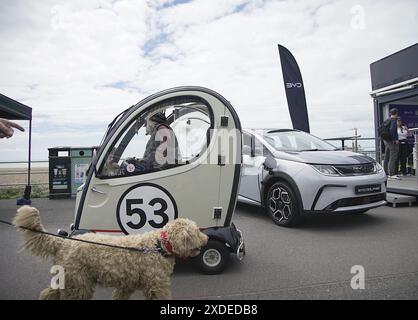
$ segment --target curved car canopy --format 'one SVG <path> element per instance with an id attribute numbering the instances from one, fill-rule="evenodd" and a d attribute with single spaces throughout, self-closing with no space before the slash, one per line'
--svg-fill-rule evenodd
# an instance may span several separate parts
<path id="1" fill-rule="evenodd" d="M 241 128 L 239 118 L 230 103 L 218 93 L 202 87 L 179 87 L 160 92 L 145 99 L 120 114 L 109 126 L 99 150 L 94 159 L 85 185 L 77 194 L 75 229 L 85 229 L 100 232 L 134 234 L 161 228 L 169 221 L 178 217 L 185 217 L 193 220 L 202 228 L 230 225 L 237 198 L 241 166 Z"/>

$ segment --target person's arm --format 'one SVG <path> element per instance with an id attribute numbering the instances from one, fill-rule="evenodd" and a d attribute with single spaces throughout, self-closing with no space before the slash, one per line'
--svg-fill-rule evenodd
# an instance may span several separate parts
<path id="1" fill-rule="evenodd" d="M 142 158 L 140 161 L 149 165 L 150 165 L 155 162 L 156 158 L 156 151 L 159 146 L 161 142 L 155 140 L 155 136 L 152 136 L 148 142 Z"/>
<path id="2" fill-rule="evenodd" d="M 404 129 L 404 131 L 405 129 L 407 133 L 407 137 L 409 137 L 413 136 L 412 132 L 410 131 L 409 130 L 407 126 L 405 124 Z"/>
<path id="3" fill-rule="evenodd" d="M 24 128 L 20 126 L 20 125 L 16 123 L 6 119 L 0 118 L 0 138 L 8 138 L 12 137 L 14 132 L 13 128 L 15 128 L 23 132 L 24 132 Z"/>
<path id="4" fill-rule="evenodd" d="M 168 149 L 172 144 L 172 134 L 173 134 L 172 130 L 168 128 L 164 125 L 161 125 L 157 132 L 153 134 L 147 144 L 143 157 L 141 161 L 149 166 L 155 166 L 159 167 L 167 164 L 167 158 L 168 154 L 167 153 Z"/>
<path id="5" fill-rule="evenodd" d="M 392 141 L 396 142 L 396 141 L 400 140 L 398 139 L 397 124 L 396 118 L 395 120 L 391 120 L 390 129 L 390 134 L 392 138 Z"/>

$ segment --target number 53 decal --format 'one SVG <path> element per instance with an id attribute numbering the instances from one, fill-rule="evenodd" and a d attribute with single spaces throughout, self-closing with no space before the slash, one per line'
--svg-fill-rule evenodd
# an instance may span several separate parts
<path id="1" fill-rule="evenodd" d="M 162 228 L 166 223 L 177 218 L 177 207 L 173 198 L 167 190 L 157 185 L 148 183 L 136 185 L 130 188 L 123 194 L 118 203 L 117 210 L 117 221 L 122 231 L 126 234 L 137 234 Z"/>

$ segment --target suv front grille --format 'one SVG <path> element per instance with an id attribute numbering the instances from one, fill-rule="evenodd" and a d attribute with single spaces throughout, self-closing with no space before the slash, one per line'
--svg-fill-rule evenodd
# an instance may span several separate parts
<path id="1" fill-rule="evenodd" d="M 346 165 L 333 165 L 333 166 L 341 175 L 346 176 L 367 175 L 371 174 L 376 173 L 376 168 L 374 164 L 375 163 L 365 163 L 367 164 Z"/>

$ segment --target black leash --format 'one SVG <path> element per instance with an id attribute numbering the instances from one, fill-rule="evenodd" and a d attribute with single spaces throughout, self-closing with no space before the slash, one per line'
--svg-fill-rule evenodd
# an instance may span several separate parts
<path id="1" fill-rule="evenodd" d="M 85 240 L 76 238 L 72 238 L 65 236 L 44 231 L 29 229 L 31 228 L 21 227 L 17 227 L 10 222 L 0 219 L 0 223 L 1 223 L 14 227 L 30 231 L 35 233 L 42 234 L 63 239 L 68 240 L 76 241 L 90 244 L 102 246 L 118 249 L 129 250 L 129 251 L 145 253 L 159 253 L 164 255 L 164 253 L 161 247 L 159 246 L 156 248 L 139 248 L 125 247 L 107 244 L 105 243 L 101 243 Z"/>

